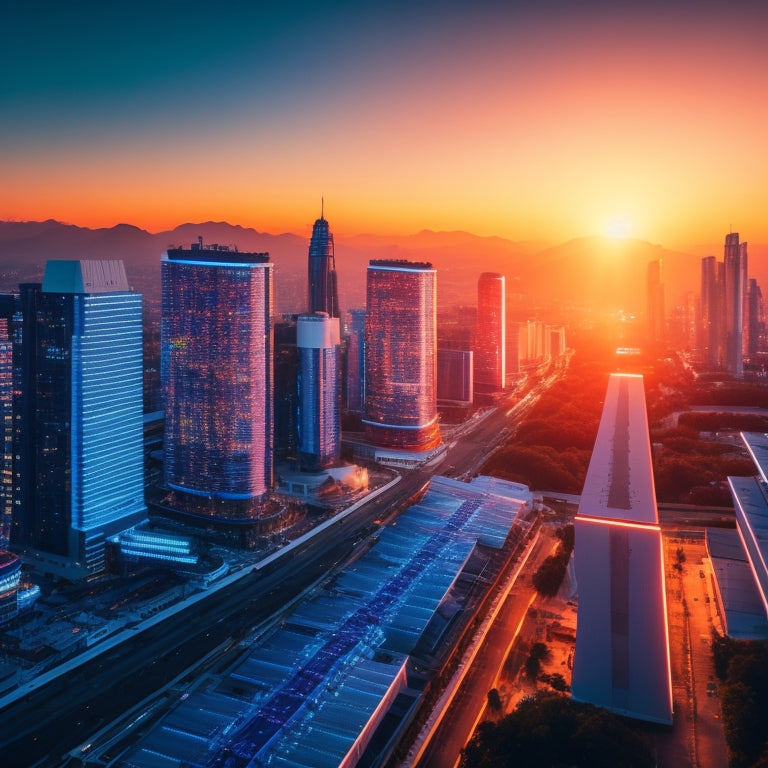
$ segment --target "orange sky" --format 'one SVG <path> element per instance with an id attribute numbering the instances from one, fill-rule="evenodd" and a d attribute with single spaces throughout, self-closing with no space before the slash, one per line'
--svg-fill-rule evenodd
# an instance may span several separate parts
<path id="1" fill-rule="evenodd" d="M 470 11 L 460 4 L 430 4 L 418 11 L 395 2 L 386 13 L 338 2 L 307 19 L 255 14 L 244 22 L 245 5 L 215 18 L 191 15 L 178 35 L 175 16 L 124 18 L 116 33 L 108 17 L 36 20 L 50 29 L 30 27 L 23 10 L 13 11 L 9 30 L 14 41 L 0 63 L 9 77 L 2 93 L 0 219 L 56 219 L 94 228 L 128 222 L 155 232 L 187 221 L 226 220 L 263 231 L 308 233 L 323 194 L 336 234 L 371 232 L 386 234 L 459 229 L 518 240 L 540 239 L 552 242 L 606 231 L 619 220 L 627 234 L 671 247 L 720 241 L 730 226 L 754 242 L 768 242 L 768 12 L 746 4 L 645 4 L 640 8 L 593 2 L 574 9 L 567 3 L 480 3 Z M 211 53 L 190 44 L 196 33 L 206 40 L 227 40 Z"/>

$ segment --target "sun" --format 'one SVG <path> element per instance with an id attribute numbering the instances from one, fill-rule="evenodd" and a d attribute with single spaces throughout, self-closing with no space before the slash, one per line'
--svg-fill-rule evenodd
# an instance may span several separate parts
<path id="1" fill-rule="evenodd" d="M 607 221 L 604 231 L 605 236 L 615 239 L 624 239 L 629 236 L 631 229 L 631 224 L 628 219 L 622 216 L 615 216 Z"/>

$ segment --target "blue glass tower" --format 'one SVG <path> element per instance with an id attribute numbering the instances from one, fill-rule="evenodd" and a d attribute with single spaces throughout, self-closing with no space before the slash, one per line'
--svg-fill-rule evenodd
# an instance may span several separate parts
<path id="1" fill-rule="evenodd" d="M 308 471 L 317 471 L 332 465 L 339 460 L 341 439 L 340 412 L 340 326 L 338 318 L 331 318 L 325 313 L 319 312 L 311 315 L 299 315 L 297 327 L 297 344 L 299 355 L 299 457 L 301 468 Z"/>
<path id="2" fill-rule="evenodd" d="M 21 285 L 21 310 L 14 318 L 14 374 L 18 396 L 14 405 L 13 515 L 10 542 L 17 548 L 32 549 L 50 556 L 52 569 L 60 568 L 70 578 L 100 572 L 106 567 L 105 539 L 146 519 L 144 500 L 142 382 L 142 298 L 129 289 L 122 261 L 48 261 L 42 284 Z"/>
<path id="3" fill-rule="evenodd" d="M 161 376 L 165 407 L 164 479 L 172 493 L 171 506 L 191 515 L 232 523 L 251 523 L 262 517 L 262 505 L 273 485 L 273 388 L 272 267 L 267 253 L 241 253 L 224 246 L 204 246 L 201 241 L 190 249 L 171 249 L 162 258 Z"/>
<path id="4" fill-rule="evenodd" d="M 329 229 L 329 222 L 325 220 L 321 207 L 321 218 L 315 221 L 309 248 L 308 263 L 308 278 L 309 313 L 324 312 L 333 318 L 340 318 L 339 309 L 333 235 Z"/>

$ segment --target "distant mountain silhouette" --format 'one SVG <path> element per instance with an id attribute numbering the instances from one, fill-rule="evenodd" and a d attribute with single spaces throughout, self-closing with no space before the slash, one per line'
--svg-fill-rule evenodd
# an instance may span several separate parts
<path id="1" fill-rule="evenodd" d="M 600 237 L 578 238 L 553 247 L 542 247 L 542 243 L 518 243 L 499 237 L 482 237 L 461 231 L 437 232 L 426 230 L 407 236 L 360 235 L 334 238 L 342 308 L 365 306 L 365 270 L 370 258 L 428 260 L 438 269 L 438 303 L 443 308 L 475 305 L 477 279 L 482 271 L 499 271 L 507 276 L 508 293 L 525 306 L 592 306 L 597 309 L 618 309 L 643 314 L 645 306 L 645 278 L 648 262 L 662 258 L 668 306 L 678 303 L 685 292 L 699 293 L 700 255 L 677 252 L 636 239 L 616 240 Z M 302 312 L 305 306 L 308 238 L 289 233 L 275 235 L 223 222 L 186 223 L 168 231 L 153 234 L 128 224 L 92 230 L 50 220 L 42 222 L 0 222 L 0 291 L 15 290 L 20 282 L 41 280 L 47 258 L 79 259 L 123 258 L 131 285 L 145 295 L 148 306 L 155 312 L 159 306 L 159 267 L 161 254 L 170 246 L 188 246 L 202 236 L 205 243 L 235 246 L 241 251 L 268 251 L 275 266 L 276 312 Z M 768 287 L 768 254 L 767 247 L 750 244 L 750 274 Z M 720 260 L 723 246 L 711 250 Z"/>

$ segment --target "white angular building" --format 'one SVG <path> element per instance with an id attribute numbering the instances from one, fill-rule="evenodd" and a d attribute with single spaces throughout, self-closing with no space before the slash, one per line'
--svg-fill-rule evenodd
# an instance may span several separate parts
<path id="1" fill-rule="evenodd" d="M 575 523 L 574 565 L 579 594 L 572 688 L 573 699 L 607 708 L 621 715 L 663 724 L 672 724 L 672 694 L 662 542 L 657 513 L 642 375 L 613 374 L 610 378 L 602 416 Z"/>

